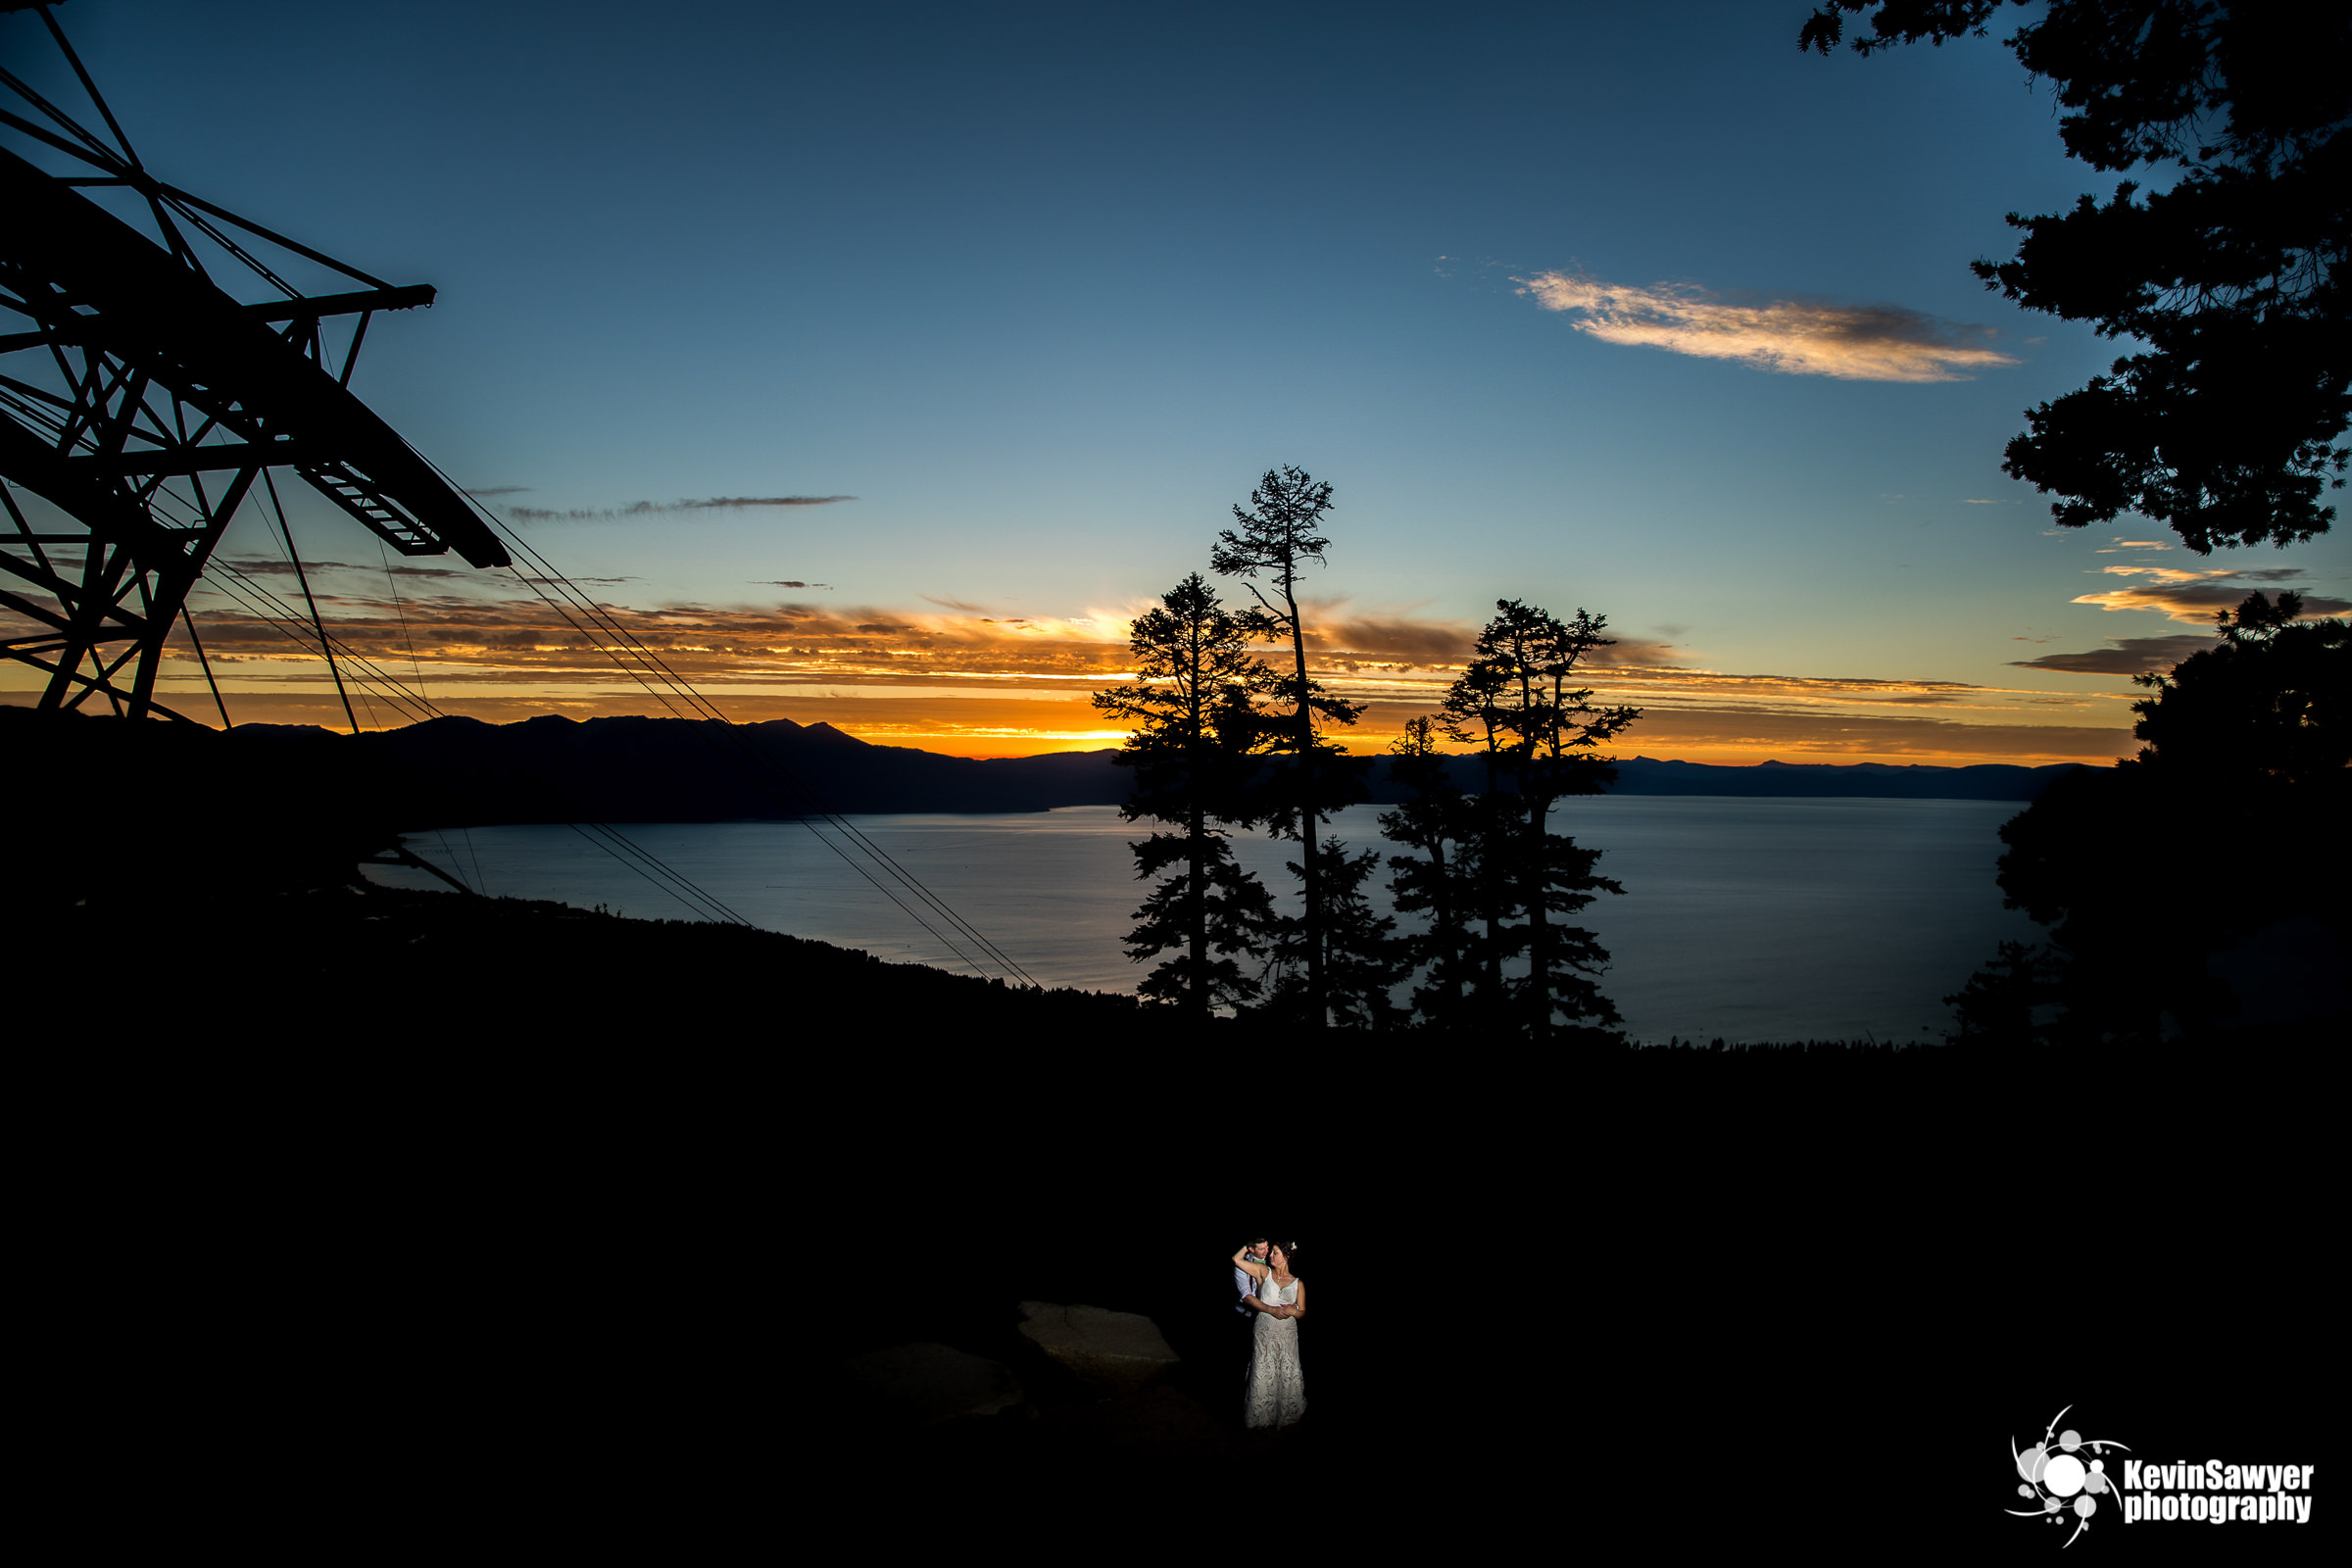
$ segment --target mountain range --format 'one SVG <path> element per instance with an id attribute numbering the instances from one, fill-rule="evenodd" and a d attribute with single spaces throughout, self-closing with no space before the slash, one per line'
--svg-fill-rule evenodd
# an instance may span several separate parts
<path id="1" fill-rule="evenodd" d="M 393 799 L 406 827 L 573 820 L 702 821 L 785 818 L 822 808 L 847 813 L 1020 812 L 1125 802 L 1132 779 L 1109 749 L 999 760 L 973 760 L 864 742 L 824 723 L 804 725 L 784 718 L 737 726 L 675 718 L 541 716 L 500 726 L 457 715 L 349 738 L 307 726 L 244 725 L 229 734 L 245 743 L 340 748 Z M 2074 766 L 1828 764 L 1713 765 L 1637 757 L 1620 760 L 1614 794 L 1998 800 L 2028 802 Z M 1404 798 L 1382 759 L 1373 768 L 1372 799 L 1387 805 Z M 1454 758 L 1457 782 L 1474 786 L 1476 761 Z"/>

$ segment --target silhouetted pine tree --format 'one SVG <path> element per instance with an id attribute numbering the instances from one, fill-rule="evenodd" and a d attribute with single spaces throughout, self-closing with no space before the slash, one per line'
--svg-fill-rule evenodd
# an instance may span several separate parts
<path id="1" fill-rule="evenodd" d="M 1213 591 L 1196 571 L 1162 597 L 1162 606 L 1137 618 L 1130 631 L 1139 682 L 1095 694 L 1096 709 L 1137 725 L 1114 760 L 1136 770 L 1135 792 L 1121 810 L 1125 820 L 1148 818 L 1176 826 L 1133 845 L 1140 879 L 1179 867 L 1148 896 L 1126 944 L 1131 959 L 1140 962 L 1173 949 L 1178 956 L 1158 964 L 1138 988 L 1144 998 L 1182 1006 L 1202 1021 L 1220 1004 L 1240 1005 L 1255 999 L 1262 982 L 1236 959 L 1265 956 L 1275 915 L 1267 889 L 1235 862 L 1225 826 L 1250 821 L 1250 779 L 1262 731 L 1253 699 L 1271 686 L 1271 672 L 1246 650 L 1254 637 L 1248 623 L 1223 609 Z"/>
<path id="2" fill-rule="evenodd" d="M 1474 661 L 1450 686 L 1435 721 L 1439 731 L 1457 743 L 1476 747 L 1484 788 L 1462 804 L 1452 873 L 1468 936 L 1461 970 L 1471 989 L 1464 1017 L 1488 1028 L 1501 1029 L 1506 992 L 1503 964 L 1509 949 L 1503 927 L 1515 908 L 1508 849 L 1512 836 L 1501 786 L 1508 762 L 1507 672 L 1493 661 Z"/>
<path id="3" fill-rule="evenodd" d="M 1570 687 L 1594 651 L 1614 643 L 1602 635 L 1606 620 L 1580 610 L 1569 623 L 1516 601 L 1499 601 L 1497 616 L 1480 633 L 1472 662 L 1448 693 L 1438 723 L 1446 735 L 1480 748 L 1488 788 L 1469 815 L 1461 859 L 1469 904 L 1483 922 L 1476 1014 L 1489 1029 L 1507 1018 L 1510 1029 L 1542 1041 L 1563 1028 L 1578 1038 L 1608 1038 L 1620 1015 L 1592 979 L 1608 961 L 1592 933 L 1552 918 L 1582 911 L 1599 892 L 1623 893 L 1621 885 L 1593 873 L 1599 855 L 1548 831 L 1548 815 L 1560 798 L 1603 792 L 1616 773 L 1597 749 L 1640 717 L 1636 708 L 1592 706 L 1591 689 Z M 1507 974 L 1505 965 L 1524 957 L 1526 974 Z"/>
<path id="4" fill-rule="evenodd" d="M 2163 674 L 2138 677 L 2155 695 L 2136 704 L 2138 758 L 2063 776 L 2003 828 L 1998 880 L 2009 904 L 2049 929 L 2047 950 L 2030 974 L 2009 946 L 1951 1003 L 1964 1041 L 2156 1045 L 2184 1032 L 2194 1037 L 2255 1027 L 2254 1016 L 2325 1037 L 2352 1020 L 2343 968 L 2352 947 L 2352 906 L 2341 895 L 2352 864 L 2352 629 L 2341 619 L 2309 619 L 2298 596 L 2257 594 L 2217 616 L 2219 640 Z M 2029 994 L 2055 1015 L 2023 1022 L 2014 999 Z M 2274 968 L 2268 978 L 2242 968 L 2249 957 Z"/>
<path id="5" fill-rule="evenodd" d="M 2012 1048 L 2048 1043 L 2047 1013 L 2060 1000 L 2059 980 L 2064 960 L 2050 949 L 2007 940 L 2000 942 L 1994 958 L 1970 978 L 1962 992 L 1941 999 L 1953 1008 L 1958 1026 L 1949 1043 Z"/>
<path id="6" fill-rule="evenodd" d="M 1415 967 L 1426 971 L 1425 981 L 1412 993 L 1413 1011 L 1425 1021 L 1446 1028 L 1467 1022 L 1472 986 L 1476 984 L 1467 924 L 1470 914 L 1464 860 L 1473 826 L 1470 797 L 1452 781 L 1438 746 L 1437 725 L 1427 714 L 1408 719 L 1400 738 L 1392 745 L 1391 778 L 1414 792 L 1411 799 L 1378 818 L 1385 836 L 1419 853 L 1390 857 L 1392 894 L 1399 911 L 1426 915 L 1426 929 L 1402 940 Z"/>
<path id="7" fill-rule="evenodd" d="M 1304 1022 L 1322 1028 L 1330 1014 L 1331 1000 L 1326 973 L 1329 957 L 1323 857 L 1317 846 L 1317 827 L 1332 811 L 1365 798 L 1362 762 L 1322 739 L 1322 726 L 1354 724 L 1363 706 L 1329 697 L 1308 675 L 1298 595 L 1298 574 L 1306 562 L 1325 564 L 1330 541 L 1317 531 L 1331 505 L 1332 488 L 1293 466 L 1265 473 L 1250 498 L 1251 510 L 1232 508 L 1240 530 L 1224 530 L 1212 552 L 1212 568 L 1221 574 L 1241 576 L 1258 604 L 1247 620 L 1257 638 L 1291 644 L 1293 669 L 1272 688 L 1271 704 L 1284 714 L 1268 725 L 1284 761 L 1268 770 L 1263 798 L 1265 818 L 1277 833 L 1299 841 L 1302 856 L 1295 867 L 1303 893 Z M 1262 573 L 1272 595 L 1257 586 Z"/>
<path id="8" fill-rule="evenodd" d="M 1395 936 L 1396 920 L 1376 912 L 1365 890 L 1381 859 L 1372 849 L 1351 857 L 1343 841 L 1334 839 L 1324 846 L 1324 921 L 1322 931 L 1326 1003 L 1334 1024 L 1363 1031 L 1400 1026 L 1409 1014 L 1393 1001 L 1393 990 L 1412 973 L 1414 965 L 1409 948 Z M 1270 994 L 1262 1010 L 1270 1016 L 1307 1018 L 1313 1005 L 1306 987 L 1305 960 L 1311 939 L 1302 917 L 1284 916 L 1276 921 Z M 1294 861 L 1287 867 L 1297 875 L 1301 868 Z"/>

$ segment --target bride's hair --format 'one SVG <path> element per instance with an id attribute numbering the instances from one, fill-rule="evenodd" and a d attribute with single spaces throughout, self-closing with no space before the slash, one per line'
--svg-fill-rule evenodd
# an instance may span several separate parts
<path id="1" fill-rule="evenodd" d="M 1298 1250 L 1296 1242 L 1278 1241 L 1271 1245 L 1284 1253 L 1287 1266 L 1292 1274 L 1296 1276 L 1296 1265 Z"/>

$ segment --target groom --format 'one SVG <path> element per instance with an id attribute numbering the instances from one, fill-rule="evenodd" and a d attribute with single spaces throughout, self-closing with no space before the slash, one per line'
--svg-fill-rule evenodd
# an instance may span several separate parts
<path id="1" fill-rule="evenodd" d="M 1239 1297 L 1234 1309 L 1246 1323 L 1255 1315 L 1249 1300 L 1256 1295 L 1257 1281 L 1250 1274 L 1237 1265 L 1232 1272 Z M 1270 1250 L 1267 1239 L 1260 1237 L 1250 1242 L 1247 1250 L 1248 1257 L 1261 1264 L 1266 1262 Z"/>

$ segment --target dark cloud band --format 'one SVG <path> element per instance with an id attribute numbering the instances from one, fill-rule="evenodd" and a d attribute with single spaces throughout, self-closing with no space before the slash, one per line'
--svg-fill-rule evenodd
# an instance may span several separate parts
<path id="1" fill-rule="evenodd" d="M 702 511 L 827 506 L 859 499 L 852 495 L 822 496 L 720 497 L 659 502 L 643 500 L 609 509 L 549 509 L 514 507 L 505 508 L 508 517 L 519 522 L 604 520 Z"/>

